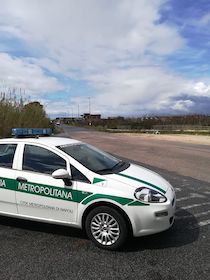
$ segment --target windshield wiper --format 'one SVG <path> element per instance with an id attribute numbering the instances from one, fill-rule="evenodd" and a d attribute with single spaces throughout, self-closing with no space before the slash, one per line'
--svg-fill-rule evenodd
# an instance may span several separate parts
<path id="1" fill-rule="evenodd" d="M 125 162 L 121 160 L 122 161 L 120 161 L 112 167 L 112 170 L 123 166 L 125 163 Z"/>
<path id="2" fill-rule="evenodd" d="M 105 173 L 109 172 L 107 173 L 112 172 L 113 172 L 113 170 L 117 169 L 123 166 L 125 163 L 124 161 L 119 161 L 119 162 L 110 168 L 107 168 L 96 171 L 100 174 L 105 172 Z"/>

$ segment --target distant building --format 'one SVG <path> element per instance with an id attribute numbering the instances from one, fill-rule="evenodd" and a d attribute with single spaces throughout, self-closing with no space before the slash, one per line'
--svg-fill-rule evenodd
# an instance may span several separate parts
<path id="1" fill-rule="evenodd" d="M 83 119 L 88 120 L 93 120 L 91 121 L 96 120 L 101 120 L 101 114 L 94 114 L 84 113 L 82 116 Z"/>
<path id="2" fill-rule="evenodd" d="M 108 121 L 112 120 L 123 121 L 125 120 L 125 118 L 121 116 L 116 116 L 118 117 L 108 117 Z"/>
<path id="3" fill-rule="evenodd" d="M 60 124 L 68 124 L 75 121 L 75 118 L 71 117 L 59 117 L 58 119 L 58 116 L 55 120 L 56 125 L 59 121 Z"/>

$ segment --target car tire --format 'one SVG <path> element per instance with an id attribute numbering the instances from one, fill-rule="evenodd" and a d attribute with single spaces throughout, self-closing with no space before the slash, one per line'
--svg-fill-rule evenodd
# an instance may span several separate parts
<path id="1" fill-rule="evenodd" d="M 118 211 L 113 208 L 106 206 L 99 206 L 91 211 L 87 216 L 85 223 L 86 232 L 90 240 L 94 242 L 97 247 L 109 250 L 115 250 L 121 248 L 125 242 L 128 236 L 128 230 L 126 222 L 122 215 Z"/>

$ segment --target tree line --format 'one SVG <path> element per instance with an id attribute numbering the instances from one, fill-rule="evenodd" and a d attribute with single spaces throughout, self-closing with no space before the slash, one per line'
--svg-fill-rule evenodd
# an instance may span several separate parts
<path id="1" fill-rule="evenodd" d="M 0 137 L 7 137 L 11 135 L 11 129 L 17 127 L 21 128 L 25 127 L 32 128 L 51 127 L 50 119 L 47 116 L 45 111 L 42 105 L 38 102 L 30 102 L 26 103 L 22 97 L 18 98 L 15 96 L 7 98 L 6 95 L 1 93 L 0 100 Z"/>

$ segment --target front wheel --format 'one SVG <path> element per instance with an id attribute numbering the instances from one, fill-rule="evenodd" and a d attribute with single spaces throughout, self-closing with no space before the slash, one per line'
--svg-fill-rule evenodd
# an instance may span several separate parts
<path id="1" fill-rule="evenodd" d="M 111 250 L 119 249 L 124 243 L 128 235 L 128 231 L 125 220 L 121 214 L 113 208 L 106 206 L 99 206 L 91 211 L 88 215 L 86 219 L 85 226 L 88 237 L 99 247 L 104 249 Z"/>

